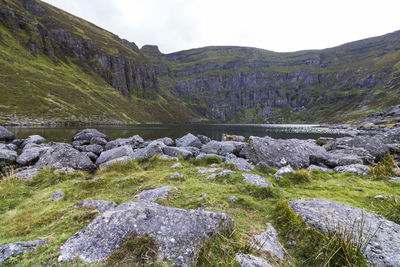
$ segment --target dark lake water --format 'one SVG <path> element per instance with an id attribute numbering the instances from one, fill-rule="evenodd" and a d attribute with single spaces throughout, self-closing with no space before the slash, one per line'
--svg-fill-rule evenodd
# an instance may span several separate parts
<path id="1" fill-rule="evenodd" d="M 220 140 L 223 133 L 237 135 L 241 135 L 246 137 L 253 136 L 269 136 L 275 138 L 290 139 L 288 138 L 309 139 L 316 139 L 322 136 L 327 137 L 334 137 L 343 136 L 339 130 L 320 127 L 313 125 L 282 125 L 260 124 L 139 124 L 141 125 L 121 126 L 87 126 L 65 127 L 9 127 L 10 130 L 20 139 L 37 134 L 42 136 L 49 141 L 65 142 L 69 142 L 74 135 L 85 128 L 95 128 L 114 139 L 117 138 L 129 137 L 137 134 L 146 140 L 152 140 L 164 137 L 178 138 L 188 133 L 205 135 L 215 140 Z"/>

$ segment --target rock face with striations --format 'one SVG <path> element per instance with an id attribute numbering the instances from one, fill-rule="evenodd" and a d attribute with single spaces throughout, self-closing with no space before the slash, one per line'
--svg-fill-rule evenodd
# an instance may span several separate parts
<path id="1" fill-rule="evenodd" d="M 88 263 L 94 263 L 103 261 L 114 251 L 118 248 L 129 235 L 135 231 L 140 236 L 146 234 L 154 238 L 159 250 L 160 256 L 169 260 L 178 266 L 191 266 L 194 262 L 199 250 L 205 242 L 218 233 L 232 229 L 233 225 L 233 220 L 225 214 L 209 212 L 198 210 L 186 210 L 166 207 L 147 201 L 135 201 L 122 204 L 113 209 L 107 211 L 97 217 L 86 227 L 67 240 L 65 244 L 61 246 L 61 254 L 58 258 L 59 262 L 67 261 L 71 261 L 78 257 L 82 260 Z"/>
<path id="2" fill-rule="evenodd" d="M 355 232 L 362 231 L 364 239 L 372 235 L 372 239 L 368 243 L 364 255 L 369 263 L 373 266 L 400 266 L 400 225 L 388 220 L 381 216 L 361 210 L 357 208 L 346 205 L 319 199 L 305 200 L 296 200 L 290 201 L 289 204 L 295 214 L 303 219 L 307 225 L 321 232 L 328 232 L 333 233 L 338 230 L 338 225 L 350 229 L 355 226 Z M 365 227 L 360 227 L 363 222 Z"/>

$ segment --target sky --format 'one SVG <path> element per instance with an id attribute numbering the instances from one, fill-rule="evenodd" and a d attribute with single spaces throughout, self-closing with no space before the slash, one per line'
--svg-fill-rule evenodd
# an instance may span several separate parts
<path id="1" fill-rule="evenodd" d="M 399 12 L 400 8 L 400 0 L 256 0 L 104 0 L 43 0 L 46 2 L 93 23 L 123 38 L 136 43 L 140 47 L 147 44 L 157 45 L 163 54 L 182 50 L 213 45 L 232 45 L 256 47 L 279 52 L 286 52 L 310 49 L 321 49 L 335 46 L 349 42 L 400 30 Z"/>

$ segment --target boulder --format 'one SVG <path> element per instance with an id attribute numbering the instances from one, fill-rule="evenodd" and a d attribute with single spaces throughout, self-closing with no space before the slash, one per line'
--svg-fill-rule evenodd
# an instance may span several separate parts
<path id="1" fill-rule="evenodd" d="M 163 199 L 167 198 L 168 194 L 171 190 L 179 190 L 175 187 L 169 186 L 164 186 L 162 187 L 149 190 L 145 190 L 135 196 L 140 200 L 141 200 L 153 202 L 159 199 Z"/>
<path id="2" fill-rule="evenodd" d="M 201 153 L 203 152 L 199 153 L 196 157 L 196 160 L 200 160 L 206 158 L 212 158 L 216 157 L 222 160 L 221 161 L 224 159 L 220 156 L 215 154 L 211 154 Z"/>
<path id="3" fill-rule="evenodd" d="M 35 251 L 37 247 L 45 245 L 48 241 L 40 240 L 36 240 L 32 241 L 27 241 L 17 242 L 5 245 L 0 247 L 0 266 L 1 266 L 3 262 L 7 260 L 8 258 L 17 256 L 18 255 L 26 253 Z"/>
<path id="4" fill-rule="evenodd" d="M 180 138 L 175 141 L 177 147 L 195 147 L 200 149 L 202 145 L 202 144 L 199 138 L 190 133 Z"/>
<path id="5" fill-rule="evenodd" d="M 385 143 L 377 136 L 357 136 L 353 137 L 349 137 L 337 138 L 331 145 L 330 149 L 336 149 L 341 146 L 352 148 L 362 148 L 369 152 L 376 159 L 374 160 L 379 161 L 389 150 Z"/>
<path id="6" fill-rule="evenodd" d="M 289 205 L 297 216 L 301 217 L 308 226 L 313 228 L 320 232 L 336 233 L 340 229 L 353 229 L 357 239 L 358 233 L 362 233 L 362 240 L 371 236 L 371 240 L 366 244 L 366 248 L 363 253 L 368 262 L 371 266 L 400 266 L 400 225 L 388 220 L 383 217 L 366 211 L 361 209 L 346 205 L 319 199 L 305 200 L 298 200 L 289 201 Z"/>
<path id="7" fill-rule="evenodd" d="M 346 172 L 355 174 L 360 175 L 365 175 L 369 173 L 370 171 L 370 167 L 360 164 L 353 164 L 351 165 L 343 166 L 339 166 L 334 168 L 334 171 L 338 173 L 344 173 Z"/>
<path id="8" fill-rule="evenodd" d="M 254 242 L 251 243 L 254 248 L 258 250 L 270 252 L 281 260 L 283 260 L 284 256 L 284 249 L 282 245 L 280 244 L 277 232 L 273 226 L 269 223 L 266 223 L 267 227 L 268 227 L 266 231 L 258 235 L 254 235 Z"/>
<path id="9" fill-rule="evenodd" d="M 0 141 L 10 141 L 15 139 L 15 137 L 13 133 L 7 129 L 1 126 L 0 127 Z"/>
<path id="10" fill-rule="evenodd" d="M 398 127 L 377 135 L 376 134 L 376 138 L 379 138 L 383 143 L 388 144 L 400 143 L 400 127 Z"/>
<path id="11" fill-rule="evenodd" d="M 208 137 L 204 135 L 197 135 L 197 136 L 200 140 L 202 144 L 205 144 L 211 141 L 211 138 Z"/>
<path id="12" fill-rule="evenodd" d="M 96 167 L 92 162 L 89 157 L 75 149 L 71 145 L 67 144 L 60 143 L 56 143 L 40 155 L 39 159 L 34 167 L 39 169 L 47 166 L 52 167 L 58 169 L 64 167 L 68 167 L 72 168 L 76 170 L 91 171 L 95 171 Z"/>
<path id="13" fill-rule="evenodd" d="M 162 148 L 163 153 L 166 155 L 173 157 L 177 157 L 181 156 L 185 159 L 187 159 L 193 156 L 192 152 L 183 148 L 178 147 L 174 147 L 166 146 Z"/>
<path id="14" fill-rule="evenodd" d="M 93 208 L 99 211 L 99 213 L 103 213 L 110 210 L 114 209 L 117 205 L 116 203 L 112 201 L 96 200 L 87 200 L 79 202 L 73 206 L 78 207 L 86 207 Z"/>
<path id="15" fill-rule="evenodd" d="M 0 149 L 0 165 L 13 164 L 16 162 L 17 156 L 17 152 L 16 152 L 12 150 L 4 149 Z"/>
<path id="16" fill-rule="evenodd" d="M 161 154 L 160 159 L 166 160 L 170 160 L 179 161 L 179 158 L 177 157 L 173 157 L 166 155 L 162 155 Z"/>
<path id="17" fill-rule="evenodd" d="M 315 170 L 319 170 L 325 172 L 331 172 L 334 170 L 325 167 L 313 165 L 310 165 L 307 169 L 308 172 L 312 172 L 310 171 L 317 169 Z"/>
<path id="18" fill-rule="evenodd" d="M 267 187 L 274 186 L 269 182 L 265 179 L 265 178 L 258 175 L 242 173 L 242 175 L 244 178 L 244 182 L 249 183 L 256 185 L 260 187 Z"/>
<path id="19" fill-rule="evenodd" d="M 227 141 L 210 141 L 210 142 L 202 146 L 201 151 L 202 152 L 208 154 L 216 154 L 224 156 L 231 154 L 239 155 L 242 149 L 244 149 L 247 145 L 247 144 L 243 142 Z"/>
<path id="20" fill-rule="evenodd" d="M 122 163 L 127 162 L 132 160 L 131 157 L 127 156 L 121 156 L 123 157 L 116 158 L 103 163 L 99 165 L 100 168 L 107 167 L 112 165 L 116 163 Z"/>
<path id="21" fill-rule="evenodd" d="M 34 135 L 30 136 L 26 139 L 25 139 L 21 145 L 22 149 L 23 148 L 29 144 L 41 144 L 46 143 L 46 139 L 39 135 Z"/>
<path id="22" fill-rule="evenodd" d="M 21 154 L 19 155 L 16 162 L 22 166 L 30 165 L 36 163 L 39 158 L 41 154 L 41 153 L 50 148 L 49 146 L 38 145 L 33 143 L 25 146 Z"/>
<path id="23" fill-rule="evenodd" d="M 400 182 L 400 177 L 393 177 L 389 178 L 389 181 L 394 182 Z"/>
<path id="24" fill-rule="evenodd" d="M 289 165 L 284 167 L 283 167 L 278 170 L 275 174 L 274 177 L 275 179 L 279 179 L 283 177 L 282 176 L 286 174 L 293 173 L 294 171 L 294 169 Z"/>
<path id="25" fill-rule="evenodd" d="M 327 151 L 323 148 L 315 144 L 315 142 L 304 140 L 293 139 L 285 140 L 275 139 L 268 137 L 250 137 L 248 148 L 248 157 L 253 163 L 261 165 L 268 168 L 280 168 L 289 163 L 294 169 L 298 169 L 308 167 L 310 164 L 310 156 L 328 157 Z"/>
<path id="26" fill-rule="evenodd" d="M 250 163 L 246 160 L 242 158 L 239 158 L 232 154 L 229 154 L 226 159 L 225 163 L 230 163 L 234 164 L 237 168 L 239 170 L 246 171 L 250 171 L 254 169 L 255 167 L 254 165 Z"/>
<path id="27" fill-rule="evenodd" d="M 202 168 L 198 170 L 197 173 L 202 174 L 206 174 L 216 172 L 222 170 L 221 168 Z"/>
<path id="28" fill-rule="evenodd" d="M 158 141 L 163 143 L 167 146 L 173 146 L 175 145 L 175 141 L 172 139 L 168 137 L 163 137 L 165 138 L 160 138 L 154 141 Z"/>
<path id="29" fill-rule="evenodd" d="M 96 129 L 86 129 L 76 134 L 72 139 L 73 142 L 77 141 L 86 142 L 88 142 L 85 144 L 89 144 L 93 138 L 101 138 L 107 140 L 105 141 L 110 141 L 111 139 L 106 135 L 100 132 Z"/>
<path id="30" fill-rule="evenodd" d="M 133 148 L 137 148 L 145 141 L 138 135 L 136 135 L 129 138 L 119 138 L 115 140 L 109 142 L 105 145 L 105 149 L 108 150 L 118 147 L 129 145 L 130 146 Z"/>
<path id="31" fill-rule="evenodd" d="M 18 169 L 14 175 L 18 178 L 25 181 L 29 181 L 30 180 L 40 172 L 40 170 L 32 166 L 31 167 Z"/>
<path id="32" fill-rule="evenodd" d="M 206 179 L 214 179 L 214 178 L 227 176 L 233 174 L 235 174 L 235 172 L 230 170 L 224 170 L 218 173 L 207 176 Z"/>
<path id="33" fill-rule="evenodd" d="M 76 147 L 75 148 L 80 151 L 83 152 L 90 153 L 90 152 L 95 154 L 98 155 L 102 153 L 104 151 L 103 146 L 97 144 L 93 144 L 91 145 L 87 145 Z"/>
<path id="34" fill-rule="evenodd" d="M 144 148 L 134 150 L 130 157 L 133 159 L 149 159 L 157 155 L 163 154 L 163 149 L 165 146 L 165 144 L 161 142 L 157 141 L 154 141 Z"/>
<path id="35" fill-rule="evenodd" d="M 198 253 L 204 244 L 217 234 L 232 230 L 234 222 L 230 217 L 224 214 L 204 211 L 200 210 L 188 210 L 166 207 L 147 201 L 135 201 L 122 204 L 113 209 L 109 210 L 97 217 L 85 228 L 79 231 L 67 240 L 65 244 L 61 246 L 61 254 L 58 259 L 58 262 L 71 261 L 78 257 L 85 262 L 90 263 L 102 262 L 123 243 L 126 238 L 134 232 L 139 236 L 146 234 L 155 239 L 156 244 L 158 244 L 158 253 L 161 258 L 165 258 L 169 260 L 174 264 L 180 266 L 190 266 L 195 264 L 195 260 Z"/>
<path id="36" fill-rule="evenodd" d="M 98 166 L 102 165 L 102 164 L 118 158 L 125 157 L 131 157 L 132 153 L 133 155 L 133 150 L 131 146 L 129 145 L 124 145 L 126 146 L 117 147 L 110 150 L 107 150 L 101 153 L 99 157 L 98 157 L 96 161 L 96 165 Z"/>
<path id="37" fill-rule="evenodd" d="M 90 139 L 90 143 L 88 144 L 95 145 L 101 145 L 103 147 L 109 142 L 105 139 L 101 137 L 92 137 L 94 138 Z"/>
<path id="38" fill-rule="evenodd" d="M 241 267 L 274 267 L 268 263 L 265 259 L 251 255 L 245 254 L 236 254 L 236 256 L 235 258 Z"/>

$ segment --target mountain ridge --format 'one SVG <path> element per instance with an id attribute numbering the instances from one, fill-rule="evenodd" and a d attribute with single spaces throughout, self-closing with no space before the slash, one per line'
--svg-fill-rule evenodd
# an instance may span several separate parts
<path id="1" fill-rule="evenodd" d="M 344 44 L 336 47 L 318 50 L 307 50 L 280 53 L 258 48 L 235 46 L 212 46 L 186 50 L 165 54 L 161 53 L 157 46 L 146 45 L 139 49 L 135 43 L 123 39 L 84 20 L 43 2 L 35 0 L 1 0 L 0 5 L 0 46 L 2 50 L 0 57 L 0 74 L 5 82 L 0 87 L 4 97 L 0 102 L 0 122 L 14 121 L 18 119 L 37 118 L 41 121 L 112 123 L 205 121 L 266 123 L 297 122 L 343 122 L 362 118 L 372 113 L 400 103 L 394 96 L 400 91 L 400 31 Z"/>

